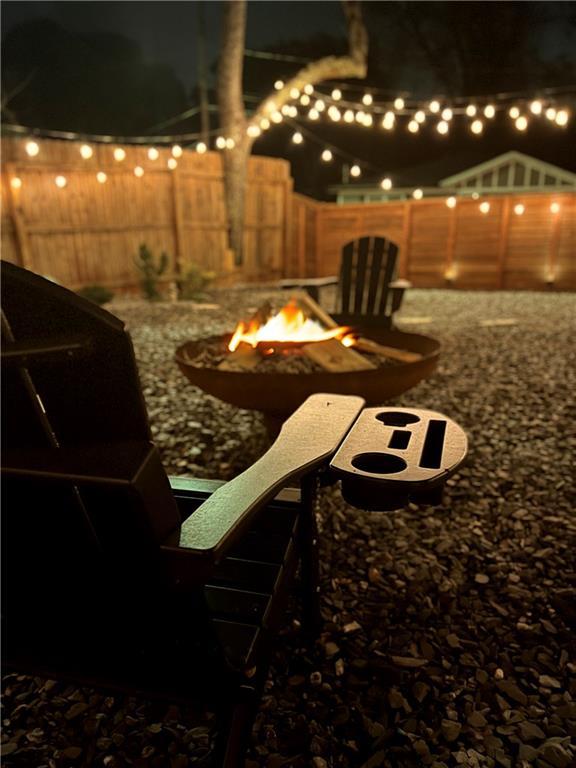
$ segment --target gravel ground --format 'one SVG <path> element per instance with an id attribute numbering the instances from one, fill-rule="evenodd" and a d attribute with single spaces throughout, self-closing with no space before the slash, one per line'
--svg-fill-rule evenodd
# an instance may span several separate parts
<path id="1" fill-rule="evenodd" d="M 469 463 L 449 482 L 443 505 L 381 514 L 356 511 L 344 503 L 335 487 L 323 492 L 317 507 L 322 534 L 322 589 L 323 631 L 315 645 L 303 646 L 296 619 L 283 636 L 256 722 L 247 768 L 309 767 L 482 766 L 565 768 L 576 766 L 576 661 L 573 629 L 576 625 L 576 532 L 574 478 L 576 363 L 575 359 L 576 305 L 573 294 L 477 293 L 412 290 L 407 296 L 398 326 L 435 335 L 444 343 L 437 374 L 397 400 L 397 405 L 433 408 L 457 419 L 469 434 L 471 449 Z M 12 674 L 5 677 L 2 747 L 4 765 L 59 768 L 75 765 L 148 768 L 186 768 L 206 753 L 207 725 L 181 709 Z M 268 445 L 261 416 L 220 403 L 187 384 L 171 360 L 175 347 L 187 339 L 231 330 L 241 311 L 269 297 L 267 291 L 236 291 L 212 296 L 222 309 L 202 309 L 190 304 L 117 303 L 109 308 L 127 321 L 133 335 L 153 431 L 168 473 L 230 478 L 254 461 Z M 484 319 L 516 319 L 516 325 L 480 326 Z M 428 324 L 408 324 L 408 320 L 429 317 Z"/>

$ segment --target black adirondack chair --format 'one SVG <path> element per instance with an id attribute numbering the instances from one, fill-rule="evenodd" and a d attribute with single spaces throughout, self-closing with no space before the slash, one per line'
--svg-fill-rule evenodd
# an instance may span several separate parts
<path id="1" fill-rule="evenodd" d="M 359 397 L 314 396 L 289 420 L 273 448 L 245 473 L 229 483 L 167 477 L 152 443 L 131 342 L 122 322 L 94 304 L 34 274 L 2 262 L 3 549 L 2 556 L 4 659 L 13 668 L 148 694 L 199 700 L 220 712 L 215 765 L 239 766 L 265 678 L 274 637 L 282 624 L 285 604 L 299 561 L 302 575 L 304 618 L 311 629 L 318 621 L 316 536 L 312 504 L 315 470 L 330 459 L 364 403 Z M 289 480 L 302 478 L 300 488 L 282 490 Z"/>
<path id="2" fill-rule="evenodd" d="M 314 300 L 319 301 L 321 288 L 337 284 L 337 297 L 336 310 L 330 313 L 339 324 L 367 327 L 374 326 L 388 329 L 392 326 L 394 313 L 400 309 L 406 288 L 411 287 L 408 281 L 395 279 L 397 263 L 398 246 L 385 238 L 367 236 L 347 243 L 342 250 L 342 257 L 339 276 L 302 279 L 288 279 L 280 282 L 283 288 L 304 288 Z"/>

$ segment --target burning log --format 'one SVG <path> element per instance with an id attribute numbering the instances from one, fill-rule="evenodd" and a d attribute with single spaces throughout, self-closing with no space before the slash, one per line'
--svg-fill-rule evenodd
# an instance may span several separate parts
<path id="1" fill-rule="evenodd" d="M 302 347 L 302 353 L 317 363 L 326 370 L 332 372 L 343 372 L 376 369 L 376 366 L 363 355 L 359 354 L 352 349 L 343 345 L 338 339 L 333 338 L 324 341 L 308 344 Z"/>

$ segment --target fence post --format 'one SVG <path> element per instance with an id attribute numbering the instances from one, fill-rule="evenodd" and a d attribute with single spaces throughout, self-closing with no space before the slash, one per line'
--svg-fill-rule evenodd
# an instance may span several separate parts
<path id="1" fill-rule="evenodd" d="M 548 262 L 546 280 L 547 283 L 553 283 L 556 276 L 556 267 L 558 256 L 560 241 L 560 224 L 561 210 L 554 215 L 548 253 Z"/>
<path id="2" fill-rule="evenodd" d="M 184 232 L 184 226 L 183 222 L 180 175 L 177 168 L 171 171 L 172 175 L 172 191 L 173 211 L 174 233 L 175 250 L 174 265 L 174 271 L 179 277 L 182 273 L 184 253 L 184 244 L 183 240 Z"/>
<path id="3" fill-rule="evenodd" d="M 403 229 L 402 236 L 402 247 L 400 251 L 399 277 L 406 279 L 409 279 L 410 269 L 410 248 L 411 226 L 412 209 L 411 202 L 407 200 L 404 203 Z"/>
<path id="4" fill-rule="evenodd" d="M 445 272 L 444 277 L 453 281 L 455 278 L 453 274 L 455 245 L 456 239 L 457 215 L 457 206 L 450 209 L 449 218 L 449 224 L 447 240 L 445 266 Z"/>
<path id="5" fill-rule="evenodd" d="M 32 269 L 32 258 L 28 234 L 18 201 L 20 190 L 14 189 L 11 183 L 12 178 L 17 177 L 17 170 L 15 164 L 11 163 L 6 164 L 5 184 L 7 184 L 7 192 L 9 212 L 13 224 L 18 255 L 21 266 L 27 269 Z"/>
<path id="6" fill-rule="evenodd" d="M 501 215 L 499 239 L 498 258 L 498 286 L 501 290 L 504 286 L 504 269 L 508 246 L 508 242 L 510 219 L 510 200 L 509 196 L 506 196 L 503 202 L 502 214 Z"/>

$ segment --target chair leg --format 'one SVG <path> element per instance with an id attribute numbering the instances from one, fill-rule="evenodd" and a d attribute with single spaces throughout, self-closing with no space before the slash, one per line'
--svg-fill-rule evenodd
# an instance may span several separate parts
<path id="1" fill-rule="evenodd" d="M 251 686 L 241 686 L 236 693 L 234 701 L 228 702 L 225 711 L 221 713 L 219 726 L 220 730 L 215 746 L 212 765 L 219 768 L 243 768 L 250 737 L 252 726 L 256 713 L 260 696 L 259 691 Z"/>
<path id="2" fill-rule="evenodd" d="M 303 591 L 302 598 L 302 622 L 304 631 L 312 636 L 317 635 L 321 625 L 320 598 L 320 580 L 318 550 L 319 546 L 319 538 L 315 513 L 315 503 L 317 492 L 317 476 L 313 474 L 304 478 L 301 483 L 302 501 L 303 509 L 300 530 L 301 574 Z"/>

